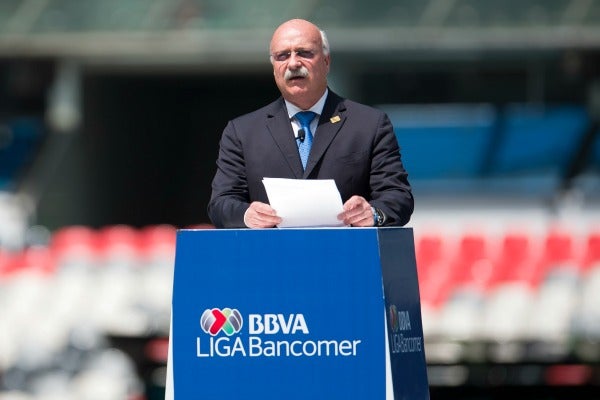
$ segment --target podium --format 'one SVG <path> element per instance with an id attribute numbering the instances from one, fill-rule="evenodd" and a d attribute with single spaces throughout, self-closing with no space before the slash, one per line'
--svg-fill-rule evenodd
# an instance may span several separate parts
<path id="1" fill-rule="evenodd" d="M 184 399 L 428 399 L 429 396 L 412 228 L 329 228 L 324 229 L 210 230 L 178 230 L 175 262 L 167 398 Z"/>

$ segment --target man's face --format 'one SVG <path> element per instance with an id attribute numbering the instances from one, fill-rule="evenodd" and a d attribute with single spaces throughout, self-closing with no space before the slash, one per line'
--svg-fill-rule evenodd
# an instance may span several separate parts
<path id="1" fill-rule="evenodd" d="M 329 71 L 330 57 L 323 54 L 322 41 L 320 33 L 317 27 L 305 21 L 294 20 L 283 24 L 275 32 L 272 39 L 270 49 L 274 72 L 275 81 L 284 98 L 302 109 L 309 109 L 324 94 L 327 84 L 327 75 Z"/>

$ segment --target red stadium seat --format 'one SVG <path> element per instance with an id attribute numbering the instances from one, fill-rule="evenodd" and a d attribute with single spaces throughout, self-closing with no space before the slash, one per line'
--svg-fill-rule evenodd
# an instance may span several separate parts
<path id="1" fill-rule="evenodd" d="M 4 278 L 8 277 L 15 270 L 16 266 L 15 261 L 14 261 L 16 257 L 14 253 L 0 248 L 0 282 Z"/>
<path id="2" fill-rule="evenodd" d="M 587 241 L 585 251 L 582 262 L 582 267 L 586 270 L 600 263 L 600 231 L 595 231 L 588 234 Z"/>
<path id="3" fill-rule="evenodd" d="M 53 233 L 51 240 L 51 246 L 56 249 L 60 249 L 83 246 L 95 246 L 96 236 L 94 231 L 91 227 L 75 225 L 73 226 L 68 226 L 60 229 Z"/>
<path id="4" fill-rule="evenodd" d="M 461 237 L 456 251 L 450 253 L 445 258 L 440 257 L 439 261 L 430 265 L 426 275 L 426 279 L 422 286 L 422 299 L 429 302 L 437 307 L 445 303 L 455 292 L 468 288 L 479 290 L 489 278 L 491 273 L 487 245 L 487 239 L 484 234 L 474 233 L 468 233 Z"/>
<path id="5" fill-rule="evenodd" d="M 127 225 L 108 225 L 99 230 L 98 234 L 99 244 L 101 248 L 108 249 L 112 246 L 117 246 L 124 245 L 132 247 L 137 247 L 137 242 L 138 238 L 136 229 Z"/>
<path id="6" fill-rule="evenodd" d="M 452 286 L 470 285 L 481 286 L 490 279 L 491 271 L 490 256 L 488 250 L 488 239 L 484 234 L 468 233 L 462 237 L 459 243 L 458 251 L 451 263 L 448 278 Z"/>
<path id="7" fill-rule="evenodd" d="M 416 257 L 419 286 L 421 301 L 428 306 L 432 308 L 438 308 L 446 297 L 446 288 L 445 283 L 447 276 L 448 265 L 447 252 L 447 239 L 440 234 L 436 233 L 426 233 L 416 239 L 415 244 Z"/>
<path id="8" fill-rule="evenodd" d="M 140 244 L 146 246 L 161 245 L 165 245 L 174 246 L 176 238 L 176 229 L 174 226 L 165 224 L 160 224 L 158 225 L 150 225 L 145 227 L 141 229 L 139 233 L 140 237 Z"/>
<path id="9" fill-rule="evenodd" d="M 139 241 L 138 232 L 135 228 L 127 225 L 111 225 L 102 228 L 98 232 L 98 244 L 101 255 L 107 262 L 116 259 L 129 259 L 129 260 L 137 258 L 139 249 L 138 242 Z"/>
<path id="10" fill-rule="evenodd" d="M 0 280 L 11 277 L 13 274 L 21 272 L 33 272 L 48 276 L 54 272 L 55 266 L 53 254 L 49 248 L 44 246 L 34 246 L 15 252 L 0 251 Z"/>
<path id="11" fill-rule="evenodd" d="M 139 248 L 139 252 L 143 258 L 148 259 L 159 257 L 172 257 L 175 251 L 176 233 L 176 229 L 173 225 L 162 224 L 160 225 L 152 225 L 142 228 L 139 233 L 139 239 L 138 244 Z"/>
<path id="12" fill-rule="evenodd" d="M 22 267 L 25 268 L 37 271 L 44 274 L 50 274 L 54 272 L 55 266 L 53 254 L 48 247 L 37 246 L 27 248 L 20 252 L 19 259 Z"/>
<path id="13" fill-rule="evenodd" d="M 415 247 L 417 267 L 420 281 L 425 281 L 434 266 L 441 261 L 444 255 L 443 252 L 443 239 L 441 235 L 437 234 L 424 234 L 417 239 Z"/>
<path id="14" fill-rule="evenodd" d="M 50 243 L 50 248 L 59 269 L 63 263 L 66 264 L 73 262 L 88 264 L 95 262 L 98 256 L 98 243 L 97 232 L 90 227 L 75 225 L 62 228 L 53 233 Z"/>
<path id="15" fill-rule="evenodd" d="M 545 240 L 543 261 L 549 268 L 571 262 L 574 260 L 573 245 L 573 239 L 570 233 L 562 230 L 551 230 L 548 234 Z"/>
<path id="16" fill-rule="evenodd" d="M 531 244 L 530 235 L 523 233 L 507 233 L 502 240 L 500 251 L 497 257 L 492 275 L 488 283 L 490 287 L 506 282 L 522 280 L 527 281 L 527 272 L 530 268 L 533 258 L 532 248 Z"/>
<path id="17" fill-rule="evenodd" d="M 582 269 L 581 260 L 577 255 L 575 242 L 573 233 L 563 229 L 551 229 L 544 240 L 541 259 L 536 272 L 536 278 L 539 283 L 548 277 L 561 271 L 570 274 L 580 274 Z"/>

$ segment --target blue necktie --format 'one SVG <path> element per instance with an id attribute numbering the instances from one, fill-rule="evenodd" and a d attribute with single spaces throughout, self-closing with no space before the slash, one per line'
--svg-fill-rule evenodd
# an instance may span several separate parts
<path id="1" fill-rule="evenodd" d="M 316 113 L 309 111 L 303 111 L 296 114 L 295 117 L 300 124 L 301 128 L 304 132 L 304 140 L 298 143 L 299 152 L 303 167 L 305 169 L 312 144 L 313 140 L 313 136 L 310 129 L 311 120 L 312 121 L 316 115 Z"/>

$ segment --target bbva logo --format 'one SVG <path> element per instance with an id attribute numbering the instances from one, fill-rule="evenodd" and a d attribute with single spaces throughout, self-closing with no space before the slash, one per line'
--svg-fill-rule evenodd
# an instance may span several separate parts
<path id="1" fill-rule="evenodd" d="M 412 329 L 411 326 L 410 315 L 407 310 L 397 310 L 396 306 L 392 304 L 389 308 L 389 314 L 388 312 L 389 320 L 389 326 L 392 332 L 396 333 L 400 331 L 407 331 Z"/>
<path id="2" fill-rule="evenodd" d="M 282 314 L 249 314 L 248 316 L 249 334 L 259 334 L 272 335 L 280 333 L 285 335 L 298 333 L 309 334 L 309 332 L 307 324 L 303 314 L 289 314 L 287 317 Z"/>
<path id="3" fill-rule="evenodd" d="M 287 315 L 279 314 L 248 314 L 248 333 L 254 335 L 258 334 L 273 335 L 281 333 L 286 335 L 299 333 L 309 334 L 309 330 L 303 314 L 291 314 Z M 223 331 L 227 336 L 231 336 L 241 331 L 243 324 L 243 319 L 241 314 L 237 309 L 227 308 L 222 309 L 212 308 L 204 311 L 200 319 L 200 326 L 205 333 L 215 336 Z"/>

